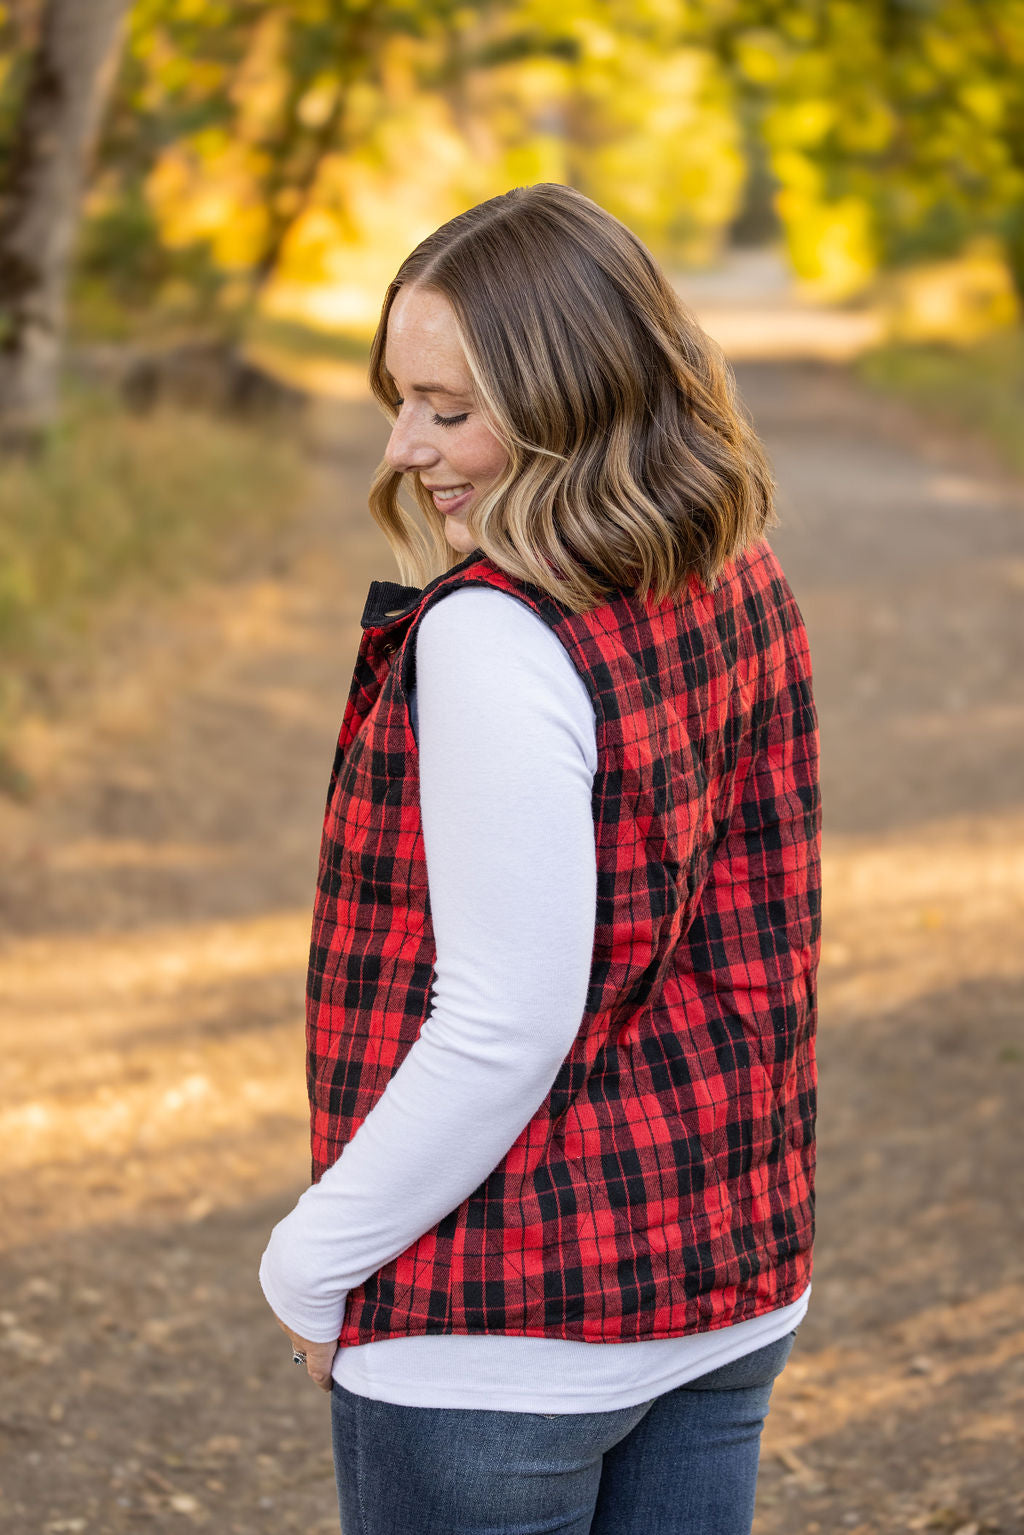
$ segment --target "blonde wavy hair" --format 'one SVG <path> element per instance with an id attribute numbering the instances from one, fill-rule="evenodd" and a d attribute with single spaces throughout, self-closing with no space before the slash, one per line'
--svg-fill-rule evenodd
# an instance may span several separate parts
<path id="1" fill-rule="evenodd" d="M 541 183 L 497 195 L 444 224 L 411 252 L 387 290 L 370 357 L 370 388 L 390 419 L 395 420 L 397 391 L 384 363 L 389 312 L 400 288 L 414 284 L 443 294 L 454 312 L 482 419 L 508 452 L 508 469 L 467 515 L 466 526 L 477 547 L 501 569 L 538 587 L 572 612 L 587 611 L 619 588 L 659 601 L 685 591 L 694 572 L 712 590 L 724 565 L 778 523 L 773 504 L 774 484 L 762 445 L 737 399 L 734 375 L 720 348 L 683 305 L 649 251 L 627 227 L 583 194 L 561 184 Z M 464 559 L 444 537 L 444 518 L 413 474 L 409 477 L 430 538 L 427 543 L 398 499 L 404 476 L 382 462 L 372 484 L 369 509 L 395 552 L 404 583 L 422 585 Z"/>

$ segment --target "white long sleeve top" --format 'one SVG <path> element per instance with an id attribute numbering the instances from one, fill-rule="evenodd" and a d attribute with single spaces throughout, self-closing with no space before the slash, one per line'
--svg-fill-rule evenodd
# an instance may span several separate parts
<path id="1" fill-rule="evenodd" d="M 274 1228 L 260 1267 L 259 1280 L 272 1310 L 295 1332 L 315 1342 L 337 1338 L 348 1292 L 398 1255 L 463 1201 L 497 1165 L 543 1102 L 578 1031 L 585 1006 L 595 928 L 596 864 L 591 796 L 597 761 L 595 717 L 589 694 L 566 651 L 545 622 L 514 597 L 491 588 L 462 587 L 435 603 L 421 619 L 416 636 L 416 681 L 409 698 L 420 758 L 421 810 L 436 955 L 431 1011 L 402 1063 L 338 1160 Z M 397 1337 L 338 1349 L 333 1378 L 352 1392 L 393 1403 L 556 1413 L 611 1410 L 647 1400 L 792 1332 L 806 1311 L 810 1287 L 794 1302 L 765 1315 L 718 1330 L 673 1338 L 609 1343 L 492 1334 Z"/>

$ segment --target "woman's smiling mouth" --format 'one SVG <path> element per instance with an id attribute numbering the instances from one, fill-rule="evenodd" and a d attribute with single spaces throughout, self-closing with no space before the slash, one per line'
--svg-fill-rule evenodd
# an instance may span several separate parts
<path id="1" fill-rule="evenodd" d="M 458 510 L 467 502 L 473 491 L 473 487 L 470 483 L 458 486 L 448 487 L 424 487 L 430 490 L 435 506 L 442 511 L 448 513 Z"/>

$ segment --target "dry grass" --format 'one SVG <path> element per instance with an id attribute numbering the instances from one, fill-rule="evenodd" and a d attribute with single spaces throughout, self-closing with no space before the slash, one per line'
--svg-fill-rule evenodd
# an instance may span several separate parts
<path id="1" fill-rule="evenodd" d="M 113 393 L 69 383 L 61 419 L 37 456 L 0 459 L 0 698 L 0 731 L 44 688 L 53 669 L 67 654 L 88 649 L 101 619 L 114 605 L 146 601 L 156 593 L 177 590 L 199 577 L 219 576 L 251 562 L 251 553 L 291 515 L 304 474 L 299 448 L 284 432 L 248 426 L 168 407 L 144 418 L 126 415 Z"/>
<path id="2" fill-rule="evenodd" d="M 970 345 L 892 343 L 867 351 L 855 361 L 855 372 L 872 388 L 892 393 L 921 406 L 953 429 L 970 429 L 991 441 L 1009 469 L 1018 473 L 1024 472 L 1024 438 L 1019 427 L 1024 413 L 1024 330 L 1017 326 Z"/>

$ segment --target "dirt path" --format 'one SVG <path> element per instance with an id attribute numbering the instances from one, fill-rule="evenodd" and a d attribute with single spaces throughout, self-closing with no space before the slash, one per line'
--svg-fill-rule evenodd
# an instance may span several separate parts
<path id="1" fill-rule="evenodd" d="M 337 1532 L 325 1398 L 294 1371 L 255 1281 L 266 1233 L 304 1186 L 307 1165 L 301 1015 L 308 923 L 323 795 L 369 579 L 394 573 L 388 549 L 365 511 L 365 489 L 384 431 L 372 406 L 323 403 L 311 496 L 266 573 L 152 616 L 115 653 L 74 719 L 28 738 L 40 791 L 30 807 L 0 807 L 0 992 L 4 1085 L 0 1149 L 6 1167 L 0 1288 L 1 1527 L 12 1535 L 209 1529 L 243 1535 Z M 741 388 L 774 457 L 785 526 L 772 535 L 809 623 L 824 755 L 826 898 L 821 990 L 821 1155 L 815 1300 L 775 1399 L 764 1448 L 757 1535 L 1023 1530 L 1024 1250 L 1019 1182 L 1024 1064 L 1021 961 L 1024 824 L 1022 782 L 1024 495 L 975 451 L 930 438 L 907 413 L 888 413 L 824 363 L 761 361 L 739 366 Z"/>

